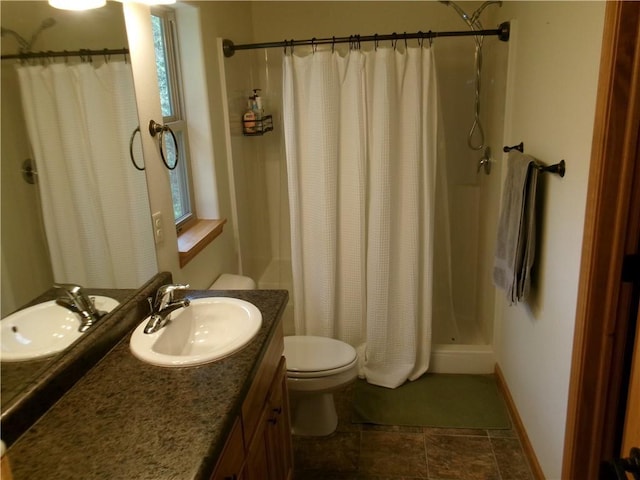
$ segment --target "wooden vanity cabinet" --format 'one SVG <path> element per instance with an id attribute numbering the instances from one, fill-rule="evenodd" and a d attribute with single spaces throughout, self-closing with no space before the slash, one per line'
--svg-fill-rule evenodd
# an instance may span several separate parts
<path id="1" fill-rule="evenodd" d="M 215 469 L 212 480 L 289 480 L 293 478 L 293 465 L 285 359 L 283 356 L 284 344 L 281 324 L 279 325 L 268 347 L 264 357 L 242 406 L 241 414 L 236 421 Z"/>

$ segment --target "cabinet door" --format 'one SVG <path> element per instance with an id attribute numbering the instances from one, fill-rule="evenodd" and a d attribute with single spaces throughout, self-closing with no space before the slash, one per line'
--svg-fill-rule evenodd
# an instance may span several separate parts
<path id="1" fill-rule="evenodd" d="M 242 427 L 242 423 L 238 417 L 229 436 L 219 460 L 211 480 L 243 480 L 242 469 L 245 458 Z"/>
<path id="2" fill-rule="evenodd" d="M 286 480 L 293 477 L 292 447 L 287 386 L 286 367 L 284 356 L 281 360 L 273 382 L 267 404 L 268 415 L 265 438 L 267 452 L 269 463 L 269 478 L 275 480 Z"/>
<path id="3" fill-rule="evenodd" d="M 250 445 L 245 465 L 245 480 L 287 480 L 293 477 L 292 451 L 288 399 L 286 385 L 286 365 L 283 357 L 280 362 L 272 381 L 265 404 L 263 406 L 257 428 Z"/>
<path id="4" fill-rule="evenodd" d="M 266 426 L 268 421 L 268 410 L 263 408 L 257 424 L 256 430 L 253 436 L 247 452 L 244 471 L 244 480 L 271 480 L 269 465 L 269 460 L 267 454 L 267 444 L 265 441 Z"/>

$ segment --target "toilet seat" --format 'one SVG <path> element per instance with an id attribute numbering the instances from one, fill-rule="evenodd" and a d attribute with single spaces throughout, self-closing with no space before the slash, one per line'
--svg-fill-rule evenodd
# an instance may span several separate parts
<path id="1" fill-rule="evenodd" d="M 357 362 L 357 354 L 355 349 L 347 343 L 327 337 L 311 336 L 285 336 L 284 341 L 284 354 L 287 360 L 287 377 L 292 378 L 317 378 L 340 374 L 353 368 Z"/>

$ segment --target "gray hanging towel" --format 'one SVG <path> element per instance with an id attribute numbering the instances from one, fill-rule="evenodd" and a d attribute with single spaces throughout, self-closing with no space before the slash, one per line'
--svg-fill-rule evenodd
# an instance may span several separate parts
<path id="1" fill-rule="evenodd" d="M 535 257 L 535 202 L 538 171 L 535 167 L 535 159 L 516 150 L 512 150 L 509 154 L 507 162 L 507 171 L 503 190 L 502 209 L 498 225 L 496 247 L 494 262 L 493 278 L 495 285 L 505 291 L 510 305 L 525 300 L 529 292 L 531 280 L 530 273 Z"/>

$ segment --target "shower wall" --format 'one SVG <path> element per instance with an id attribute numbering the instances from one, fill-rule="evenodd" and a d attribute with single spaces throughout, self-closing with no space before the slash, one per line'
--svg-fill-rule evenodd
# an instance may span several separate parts
<path id="1" fill-rule="evenodd" d="M 243 52 L 225 60 L 226 83 L 229 108 L 232 155 L 231 162 L 237 217 L 242 273 L 259 280 L 273 261 L 281 258 L 290 259 L 290 250 L 288 222 L 288 205 L 280 109 L 281 100 L 280 85 L 271 83 L 262 55 L 267 55 L 268 51 Z M 275 126 L 274 131 L 261 136 L 243 136 L 241 118 L 247 107 L 247 101 L 253 90 L 260 88 L 265 113 L 272 115 Z M 273 58 L 281 59 L 280 54 L 271 53 Z"/>
<path id="2" fill-rule="evenodd" d="M 492 198 L 499 192 L 499 168 L 486 178 L 475 170 L 481 153 L 472 151 L 467 146 L 466 137 L 473 120 L 474 70 L 474 40 L 467 38 L 435 39 L 434 45 L 437 62 L 443 132 L 443 160 L 438 166 L 441 179 L 438 188 L 436 247 L 435 288 L 433 334 L 435 344 L 490 344 L 492 340 L 493 298 L 490 269 L 497 210 Z M 281 113 L 281 48 L 240 52 L 225 62 L 231 119 L 233 178 L 236 191 L 239 237 L 243 272 L 255 278 L 261 288 L 291 288 L 289 215 Z M 362 34 L 448 30 L 463 30 L 467 28 L 454 11 L 437 2 L 339 2 L 287 2 L 251 2 L 253 42 Z M 274 116 L 275 130 L 261 137 L 243 137 L 240 131 L 240 118 L 252 88 L 260 88 L 266 112 Z M 485 74 L 485 105 L 499 89 L 489 74 Z M 463 9 L 473 12 L 482 2 L 459 2 Z M 487 21 L 491 8 L 485 10 L 483 20 L 488 28 L 500 22 L 496 18 Z M 491 139 L 499 138 L 493 150 L 497 149 L 503 132 L 488 132 Z M 498 42 L 487 39 L 485 51 L 494 48 Z M 297 53 L 310 53 L 310 48 L 296 47 Z M 285 325 L 292 334 L 292 322 Z M 486 63 L 493 61 L 488 54 Z"/>

